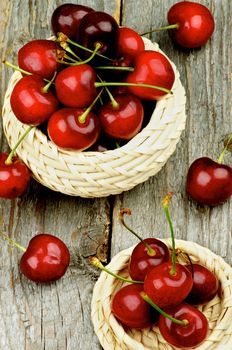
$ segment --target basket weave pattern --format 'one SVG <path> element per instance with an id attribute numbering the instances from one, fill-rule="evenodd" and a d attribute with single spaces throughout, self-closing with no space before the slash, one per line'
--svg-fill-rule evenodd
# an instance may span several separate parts
<path id="1" fill-rule="evenodd" d="M 125 330 L 121 324 L 117 321 L 111 311 L 111 304 L 112 296 L 125 284 L 121 281 L 117 280 L 109 274 L 102 272 L 94 288 L 92 302 L 92 310 L 91 315 L 95 331 L 104 350 L 172 350 L 176 348 L 166 343 L 159 331 L 158 326 L 151 329 L 138 330 L 130 329 Z M 210 250 L 192 242 L 180 240 L 176 240 L 176 247 L 188 253 L 193 261 L 204 265 L 216 274 L 221 284 L 222 295 L 219 298 L 218 294 L 214 299 L 207 303 L 198 307 L 205 315 L 209 322 L 209 334 L 206 340 L 195 349 L 200 350 L 228 350 L 232 349 L 232 268 L 220 257 L 211 252 Z M 121 252 L 115 256 L 107 267 L 114 272 L 128 278 L 128 262 L 134 246 Z M 171 240 L 162 240 L 170 247 L 171 247 Z"/>
<path id="2" fill-rule="evenodd" d="M 85 197 L 101 197 L 119 193 L 130 189 L 154 175 L 159 171 L 173 152 L 180 137 L 181 132 L 185 126 L 185 91 L 181 84 L 178 71 L 172 62 L 175 73 L 175 80 L 173 88 L 173 95 L 168 95 L 158 102 L 148 125 L 123 147 L 110 151 L 102 152 L 79 152 L 60 149 L 53 143 L 37 128 L 33 129 L 17 149 L 17 154 L 31 170 L 34 178 L 44 185 L 52 189 L 69 195 Z M 10 96 L 15 84 L 22 77 L 18 71 L 12 75 L 5 97 L 3 109 L 3 123 L 4 131 L 10 147 L 13 147 L 28 127 L 17 120 L 10 107 Z M 144 38 L 146 49 L 160 51 L 157 44 L 153 44 L 148 39 Z"/>

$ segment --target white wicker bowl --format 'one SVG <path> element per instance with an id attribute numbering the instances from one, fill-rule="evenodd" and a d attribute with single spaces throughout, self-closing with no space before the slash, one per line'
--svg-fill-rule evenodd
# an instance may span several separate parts
<path id="1" fill-rule="evenodd" d="M 31 170 L 34 178 L 45 186 L 68 195 L 86 197 L 103 197 L 112 194 L 117 194 L 130 189 L 154 175 L 159 171 L 173 152 L 185 126 L 185 92 L 179 78 L 179 74 L 174 64 L 172 63 L 175 73 L 175 80 L 173 88 L 173 95 L 168 95 L 158 102 L 148 125 L 123 147 L 105 152 L 84 152 L 68 151 L 60 149 L 53 143 L 37 128 L 33 129 L 17 150 L 17 154 Z M 18 71 L 12 75 L 5 97 L 3 109 L 3 128 L 9 144 L 12 148 L 28 127 L 17 120 L 10 107 L 10 97 L 13 87 L 22 76 Z M 144 39 L 146 49 L 160 51 L 158 45 L 152 43 L 148 39 Z"/>
<path id="2" fill-rule="evenodd" d="M 136 329 L 124 328 L 116 319 L 111 311 L 111 303 L 113 295 L 125 284 L 121 281 L 104 272 L 102 272 L 94 287 L 91 308 L 91 316 L 95 332 L 104 350 L 174 350 L 176 348 L 168 344 L 161 335 L 157 326 L 140 330 Z M 216 274 L 221 284 L 221 297 L 217 296 L 208 303 L 198 307 L 205 315 L 209 322 L 209 334 L 206 340 L 200 345 L 193 349 L 200 350 L 232 350 L 232 268 L 219 256 L 207 249 L 193 242 L 180 240 L 176 240 L 176 247 L 188 253 L 193 261 L 201 264 L 205 266 Z M 113 272 L 128 278 L 128 264 L 130 256 L 134 247 L 119 252 L 107 266 Z M 171 248 L 171 240 L 167 238 L 164 242 Z"/>

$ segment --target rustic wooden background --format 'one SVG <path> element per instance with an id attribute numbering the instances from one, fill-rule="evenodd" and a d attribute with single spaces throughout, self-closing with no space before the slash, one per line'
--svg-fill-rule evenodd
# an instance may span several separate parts
<path id="1" fill-rule="evenodd" d="M 169 189 L 176 193 L 172 203 L 171 210 L 177 237 L 198 242 L 219 254 L 231 264 L 232 238 L 232 200 L 217 208 L 200 207 L 188 199 L 185 192 L 185 180 L 188 167 L 193 160 L 204 155 L 217 158 L 227 135 L 232 132 L 231 98 L 232 16 L 232 0 L 202 0 L 198 1 L 208 6 L 214 14 L 216 25 L 215 34 L 203 49 L 185 52 L 174 47 L 167 33 L 152 34 L 151 38 L 159 43 L 161 47 L 178 66 L 187 95 L 187 125 L 176 151 L 159 174 L 132 190 L 121 195 L 100 199 L 91 199 L 73 198 L 53 192 L 32 181 L 30 188 L 26 195 L 17 200 L 0 202 L 5 228 L 9 235 L 25 246 L 37 231 L 54 233 L 65 241 L 72 253 L 72 264 L 65 276 L 58 282 L 48 285 L 38 285 L 27 280 L 19 273 L 18 264 L 21 252 L 11 248 L 2 239 L 0 245 L 0 350 L 101 350 L 99 342 L 94 333 L 90 318 L 90 304 L 93 285 L 98 275 L 98 271 L 88 265 L 87 256 L 96 254 L 104 261 L 135 242 L 134 238 L 119 225 L 118 217 L 119 207 L 130 207 L 134 215 L 128 219 L 132 227 L 146 237 L 152 235 L 165 238 L 168 234 L 168 227 L 161 208 L 161 200 Z M 16 0 L 8 1 L 0 0 L 0 45 L 1 57 L 17 63 L 17 50 L 30 39 L 50 37 L 50 17 L 56 6 L 66 2 L 51 0 Z M 151 27 L 165 25 L 167 9 L 177 0 L 82 0 L 81 3 L 112 14 L 123 25 L 129 26 L 140 32 L 148 31 Z M 12 71 L 1 65 L 1 104 Z M 8 149 L 3 133 L 0 138 L 2 151 Z M 232 157 L 229 153 L 226 158 L 227 163 L 232 165 Z"/>

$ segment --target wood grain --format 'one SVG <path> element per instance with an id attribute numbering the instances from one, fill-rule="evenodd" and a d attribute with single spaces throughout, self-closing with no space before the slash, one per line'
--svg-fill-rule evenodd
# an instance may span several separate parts
<path id="1" fill-rule="evenodd" d="M 66 275 L 59 281 L 50 285 L 37 285 L 26 280 L 18 271 L 18 262 L 22 253 L 0 241 L 0 350 L 99 350 L 101 347 L 94 333 L 90 318 L 90 302 L 93 285 L 99 273 L 87 264 L 87 256 L 97 254 L 104 262 L 109 254 L 114 255 L 122 249 L 131 246 L 136 240 L 119 224 L 118 215 L 120 207 L 130 207 L 134 215 L 126 221 L 144 237 L 151 235 L 162 237 L 169 235 L 160 201 L 169 189 L 176 193 L 170 208 L 177 237 L 192 240 L 208 247 L 231 263 L 232 233 L 232 202 L 229 201 L 222 206 L 212 209 L 198 206 L 187 198 L 185 191 L 185 179 L 188 167 L 193 160 L 203 155 L 217 158 L 226 136 L 231 132 L 232 118 L 231 86 L 232 56 L 231 48 L 232 38 L 231 25 L 232 5 L 230 0 L 201 0 L 200 2 L 208 6 L 214 14 L 216 27 L 213 37 L 202 49 L 186 52 L 175 47 L 166 32 L 151 35 L 152 40 L 157 41 L 161 47 L 176 64 L 187 93 L 187 125 L 175 153 L 159 174 L 132 190 L 121 195 L 103 199 L 89 200 L 68 197 L 48 190 L 33 181 L 26 195 L 14 201 L 1 201 L 1 214 L 4 220 L 6 232 L 24 246 L 37 231 L 54 233 L 66 242 L 72 253 L 71 266 Z M 50 16 L 54 9 L 63 2 L 50 0 L 34 0 L 26 1 L 1 1 L 0 22 L 0 45 L 1 57 L 16 63 L 17 51 L 25 43 L 33 38 L 46 38 L 51 34 L 50 25 Z M 130 0 L 122 1 L 84 0 L 78 2 L 112 14 L 125 25 L 142 32 L 166 24 L 166 12 L 176 0 Z M 12 73 L 10 69 L 0 66 L 1 82 L 0 95 L 2 104 L 8 80 Z M 2 150 L 7 150 L 7 144 L 1 132 L 0 141 Z M 226 157 L 228 164 L 232 165 L 231 154 Z"/>

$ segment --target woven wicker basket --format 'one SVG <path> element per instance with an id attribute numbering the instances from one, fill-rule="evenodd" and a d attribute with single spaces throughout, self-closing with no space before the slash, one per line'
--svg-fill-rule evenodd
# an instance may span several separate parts
<path id="1" fill-rule="evenodd" d="M 92 307 L 91 315 L 95 331 L 104 350 L 170 350 L 176 348 L 166 343 L 159 331 L 158 327 L 155 326 L 151 329 L 138 330 L 132 329 L 125 330 L 112 314 L 110 306 L 112 297 L 122 286 L 123 282 L 116 279 L 103 271 L 94 287 L 91 309 Z M 192 242 L 180 240 L 176 240 L 176 247 L 181 249 L 188 253 L 191 257 L 192 261 L 200 263 L 208 268 L 217 275 L 221 284 L 221 288 L 222 292 L 220 298 L 218 295 L 207 304 L 198 307 L 205 315 L 209 322 L 209 335 L 205 341 L 195 349 L 202 350 L 232 350 L 232 268 L 220 257 L 216 255 L 206 248 Z M 134 246 L 121 252 L 115 256 L 107 267 L 114 272 L 128 278 L 128 262 Z M 171 240 L 163 240 L 170 248 L 171 246 Z"/>
<path id="2" fill-rule="evenodd" d="M 181 84 L 178 71 L 172 62 L 175 73 L 175 80 L 173 88 L 173 95 L 168 95 L 158 102 L 148 125 L 137 135 L 123 147 L 110 151 L 102 152 L 84 152 L 68 151 L 57 148 L 37 127 L 33 129 L 17 150 L 18 155 L 31 170 L 34 178 L 42 184 L 52 189 L 69 195 L 85 197 L 103 197 L 112 194 L 117 194 L 130 189 L 157 173 L 162 167 L 173 152 L 180 137 L 181 132 L 185 126 L 185 91 Z M 12 148 L 28 127 L 17 120 L 10 107 L 10 97 L 13 87 L 21 77 L 20 72 L 15 72 L 10 81 L 5 97 L 3 109 L 3 128 L 9 144 Z M 157 44 L 153 44 L 148 39 L 144 38 L 146 49 L 160 51 Z"/>

